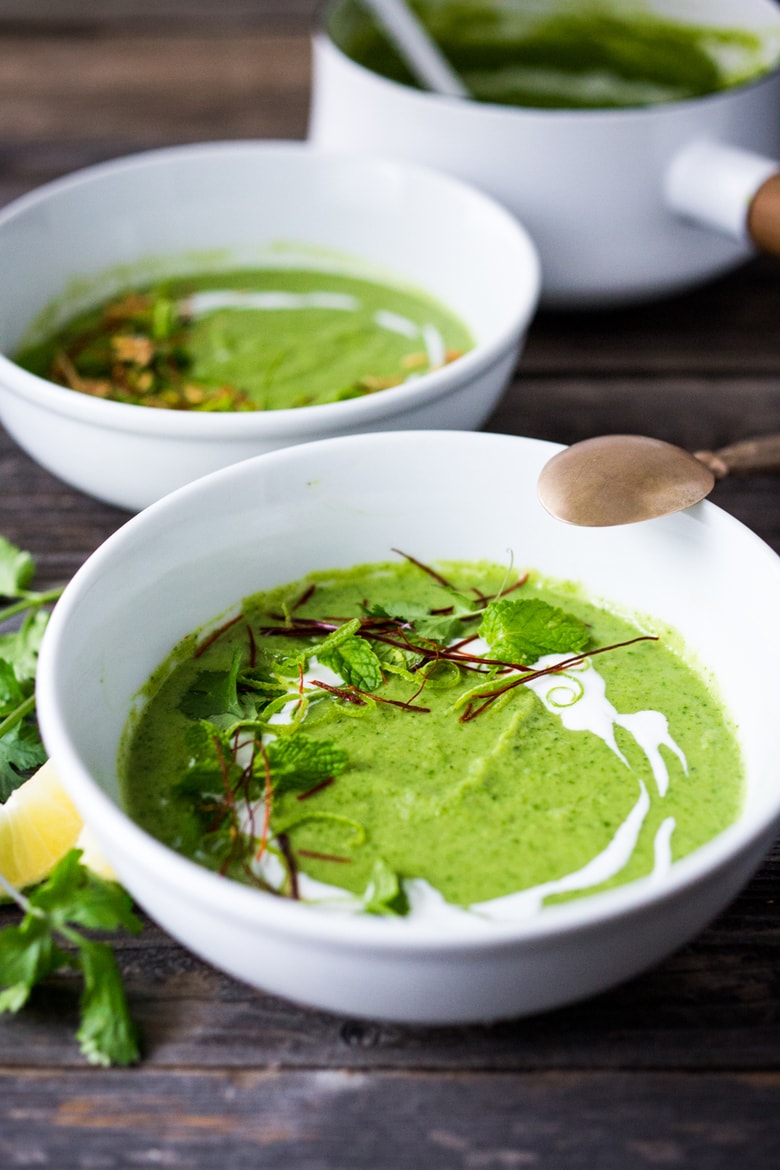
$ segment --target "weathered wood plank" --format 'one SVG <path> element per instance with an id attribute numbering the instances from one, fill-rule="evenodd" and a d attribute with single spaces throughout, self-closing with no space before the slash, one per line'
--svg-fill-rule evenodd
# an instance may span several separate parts
<path id="1" fill-rule="evenodd" d="M 757 257 L 726 276 L 683 295 L 640 306 L 600 312 L 540 312 L 532 326 L 523 366 L 533 373 L 561 374 L 579 369 L 610 376 L 617 373 L 700 374 L 710 372 L 739 379 L 751 373 L 777 376 L 780 371 L 780 342 L 775 324 L 780 313 L 780 262 L 775 258 Z"/>
<path id="2" fill-rule="evenodd" d="M 6 160 L 22 159 L 16 167 L 41 168 L 48 151 L 69 170 L 95 159 L 171 143 L 216 138 L 303 137 L 308 107 L 309 46 L 306 35 L 271 34 L 249 30 L 238 35 L 210 35 L 144 36 L 131 34 L 95 39 L 0 37 L 0 135 Z"/>
<path id="3" fill-rule="evenodd" d="M 186 1167 L 190 1170 L 257 1170 L 258 1166 L 286 1167 L 290 1170 L 396 1170 L 400 1167 L 457 1170 L 551 1166 L 565 1170 L 619 1170 L 670 1165 L 685 1170 L 763 1170 L 771 1166 L 778 1135 L 777 1098 L 780 1080 L 777 1075 L 684 1076 L 624 1074 L 469 1075 L 375 1074 L 342 1070 L 286 1072 L 271 1070 L 246 1073 L 182 1071 L 175 1076 L 148 1071 L 144 1077 L 125 1072 L 105 1074 L 72 1073 L 64 1080 L 44 1074 L 0 1074 L 0 1158 L 7 1169 L 34 1166 L 73 1170 L 117 1170 L 144 1165 Z"/>
<path id="4" fill-rule="evenodd" d="M 23 29 L 27 35 L 54 30 L 72 34 L 87 35 L 119 28 L 172 29 L 181 31 L 201 26 L 232 27 L 308 27 L 320 5 L 318 0 L 32 0 L 0 0 L 0 29 Z"/>
<path id="5" fill-rule="evenodd" d="M 744 436 L 780 429 L 780 381 L 771 378 L 605 377 L 592 372 L 586 376 L 530 377 L 521 362 L 519 373 L 487 426 L 493 431 L 527 435 L 568 443 L 605 431 L 649 433 L 692 449 L 717 446 Z M 127 514 L 70 489 L 32 462 L 0 427 L 0 529 L 8 538 L 32 551 L 39 563 L 42 586 L 69 578 L 93 549 L 127 518 Z M 752 528 L 774 547 L 780 550 L 780 481 L 777 476 L 752 476 L 724 481 L 716 486 L 712 499 Z"/>
<path id="6" fill-rule="evenodd" d="M 144 1032 L 145 1068 L 211 1067 L 216 1068 L 300 1067 L 512 1071 L 541 1071 L 553 1069 L 740 1070 L 780 1068 L 780 929 L 776 914 L 780 853 L 778 848 L 733 906 L 687 947 L 643 975 L 587 1001 L 527 1019 L 470 1027 L 428 1028 L 355 1020 L 300 1008 L 281 999 L 256 992 L 199 961 L 151 923 L 139 937 L 115 936 L 114 944 L 134 1015 Z M 45 985 L 20 1017 L 0 1019 L 0 1068 L 75 1068 L 85 1066 L 72 1036 L 77 1025 L 77 980 L 61 976 Z M 18 916 L 11 908 L 0 910 L 0 927 Z"/>

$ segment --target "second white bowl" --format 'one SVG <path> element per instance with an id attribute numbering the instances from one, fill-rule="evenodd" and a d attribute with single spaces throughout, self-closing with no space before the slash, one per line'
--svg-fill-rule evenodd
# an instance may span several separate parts
<path id="1" fill-rule="evenodd" d="M 499 204 L 459 181 L 413 164 L 319 151 L 304 144 L 248 142 L 195 145 L 150 152 L 90 168 L 26 195 L 0 213 L 0 420 L 15 439 L 41 464 L 71 485 L 109 502 L 134 511 L 198 476 L 256 454 L 313 439 L 355 432 L 414 427 L 474 428 L 489 416 L 512 374 L 538 297 L 540 278 L 536 251 L 523 228 Z M 292 263 L 298 254 L 302 265 L 320 264 L 418 287 L 446 305 L 466 323 L 475 339 L 476 347 L 457 361 L 400 386 L 363 398 L 288 410 L 215 414 L 169 411 L 91 398 L 33 375 L 10 360 L 34 320 L 58 297 L 76 312 L 135 282 L 211 267 L 223 268 Z"/>

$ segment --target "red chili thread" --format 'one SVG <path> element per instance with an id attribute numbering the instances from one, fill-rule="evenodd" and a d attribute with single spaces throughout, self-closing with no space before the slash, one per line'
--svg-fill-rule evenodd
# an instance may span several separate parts
<path id="1" fill-rule="evenodd" d="M 290 880 L 290 897 L 294 900 L 300 900 L 297 870 L 287 834 L 281 832 L 277 837 L 277 842 L 286 864 Z"/>
<path id="2" fill-rule="evenodd" d="M 241 613 L 236 616 L 211 633 L 195 650 L 193 657 L 197 658 L 201 656 L 205 651 L 209 647 L 228 630 L 242 620 L 244 615 Z"/>
<path id="3" fill-rule="evenodd" d="M 272 792 L 271 770 L 267 752 L 264 746 L 261 742 L 259 746 L 263 759 L 265 779 L 264 798 L 264 815 L 259 844 L 255 857 L 256 862 L 261 859 L 267 846 L 270 827 Z"/>
<path id="4" fill-rule="evenodd" d="M 463 713 L 459 718 L 460 723 L 472 721 L 497 699 L 512 689 L 546 675 L 562 673 L 570 667 L 578 664 L 589 658 L 602 653 L 626 647 L 639 642 L 650 640 L 657 641 L 659 637 L 650 635 L 643 635 L 623 642 L 585 652 L 548 667 L 533 671 L 511 681 L 504 686 L 496 690 L 483 692 L 468 703 Z M 473 706 L 478 698 L 484 700 L 477 707 Z"/>
<path id="5" fill-rule="evenodd" d="M 331 776 L 322 781 L 313 787 L 297 795 L 296 799 L 300 801 L 306 800 L 334 783 L 335 777 Z"/>
<path id="6" fill-rule="evenodd" d="M 298 855 L 304 857 L 319 860 L 338 863 L 352 863 L 352 858 L 322 853 L 305 849 L 298 849 Z"/>

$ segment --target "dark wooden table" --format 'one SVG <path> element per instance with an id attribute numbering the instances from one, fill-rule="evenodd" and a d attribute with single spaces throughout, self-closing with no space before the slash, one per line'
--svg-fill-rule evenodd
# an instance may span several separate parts
<path id="1" fill-rule="evenodd" d="M 681 953 L 617 990 L 541 1017 L 487 1027 L 428 1029 L 360 1022 L 301 1009 L 238 984 L 195 959 L 149 922 L 141 936 L 116 943 L 134 1014 L 144 1030 L 145 1060 L 134 1069 L 99 1071 L 84 1064 L 73 1041 L 78 993 L 64 975 L 39 992 L 21 1017 L 0 1019 L 0 1168 L 51 1167 L 61 1170 L 155 1167 L 231 1170 L 269 1166 L 297 1170 L 473 1170 L 677 1168 L 771 1170 L 780 1160 L 780 919 L 777 851 L 726 913 Z M 81 165 L 159 144 L 232 137 L 305 137 L 309 79 L 308 0 L 0 0 L 0 202 Z M 780 263 L 758 259 L 706 289 L 650 307 L 589 315 L 540 314 L 532 327 L 525 358 L 489 429 L 565 441 L 611 431 L 642 431 L 691 447 L 708 447 L 780 427 Z M 0 532 L 36 555 L 42 584 L 63 581 L 127 516 L 68 489 L 37 467 L 0 430 Z M 759 476 L 718 485 L 713 498 L 780 551 L 780 480 Z"/>

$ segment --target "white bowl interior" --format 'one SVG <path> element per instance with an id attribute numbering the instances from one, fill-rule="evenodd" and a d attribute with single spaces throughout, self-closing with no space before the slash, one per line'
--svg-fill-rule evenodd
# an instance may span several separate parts
<path id="1" fill-rule="evenodd" d="M 517 327 L 518 314 L 527 319 L 535 302 L 537 277 L 534 249 L 514 220 L 484 196 L 447 177 L 429 171 L 379 159 L 322 154 L 302 143 L 244 143 L 206 144 L 151 152 L 89 169 L 41 188 L 0 213 L 0 350 L 12 354 L 32 323 L 59 297 L 61 318 L 132 282 L 166 274 L 252 264 L 304 264 L 358 268 L 423 289 L 447 305 L 465 321 L 479 343 L 498 338 Z"/>
<path id="2" fill-rule="evenodd" d="M 39 668 L 39 700 L 44 736 L 55 761 L 62 755 L 67 779 L 72 761 L 117 800 L 116 748 L 137 691 L 181 637 L 238 607 L 246 594 L 301 577 L 306 571 L 388 559 L 394 546 L 424 560 L 484 558 L 538 568 L 547 575 L 581 582 L 594 597 L 608 599 L 629 612 L 650 615 L 680 631 L 694 660 L 713 677 L 742 738 L 749 780 L 743 823 L 763 827 L 780 808 L 777 768 L 779 731 L 774 706 L 773 671 L 780 652 L 780 629 L 773 617 L 780 584 L 780 561 L 754 534 L 706 502 L 676 516 L 619 529 L 579 529 L 555 522 L 537 502 L 535 487 L 539 471 L 556 446 L 507 436 L 450 432 L 409 432 L 335 439 L 273 453 L 229 468 L 177 492 L 128 523 L 93 556 L 71 584 L 52 619 Z M 89 783 L 76 782 L 73 792 L 88 820 L 92 812 Z"/>

